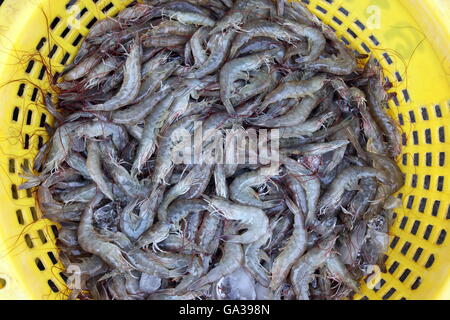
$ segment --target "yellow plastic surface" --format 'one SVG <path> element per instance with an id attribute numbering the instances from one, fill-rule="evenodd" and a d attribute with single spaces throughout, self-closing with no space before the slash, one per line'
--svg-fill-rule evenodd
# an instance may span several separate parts
<path id="1" fill-rule="evenodd" d="M 385 76 L 393 85 L 391 91 L 398 95 L 390 104 L 390 113 L 399 124 L 404 136 L 403 152 L 398 161 L 406 177 L 406 185 L 397 195 L 403 199 L 403 207 L 396 210 L 397 219 L 390 231 L 391 239 L 387 262 L 387 270 L 372 290 L 363 284 L 362 292 L 354 297 L 358 299 L 450 299 L 450 251 L 448 234 L 450 230 L 450 47 L 450 1 L 444 0 L 302 0 L 311 11 L 336 30 L 339 36 L 353 48 L 361 52 L 374 54 L 385 69 Z M 33 193 L 16 190 L 23 181 L 19 176 L 24 161 L 32 162 L 38 147 L 48 139 L 42 124 L 52 122 L 42 103 L 42 90 L 49 90 L 49 77 L 72 61 L 93 18 L 100 19 L 114 15 L 132 1 L 128 0 L 0 0 L 0 124 L 0 204 L 0 299 L 65 299 L 68 291 L 61 276 L 62 266 L 57 260 L 57 250 L 54 243 L 57 226 L 42 218 Z"/>

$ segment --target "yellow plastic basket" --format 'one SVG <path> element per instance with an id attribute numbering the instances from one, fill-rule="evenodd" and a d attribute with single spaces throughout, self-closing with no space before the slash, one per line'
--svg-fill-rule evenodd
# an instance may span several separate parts
<path id="1" fill-rule="evenodd" d="M 396 211 L 397 219 L 390 231 L 391 239 L 387 262 L 387 273 L 382 275 L 372 290 L 364 283 L 361 295 L 357 295 L 355 299 L 450 299 L 450 249 L 447 234 L 450 230 L 450 53 L 450 2 L 446 0 L 303 0 L 309 9 L 326 23 L 334 28 L 341 39 L 354 49 L 375 55 L 385 69 L 385 76 L 393 85 L 392 91 L 397 93 L 396 98 L 390 102 L 390 113 L 398 122 L 403 132 L 404 150 L 398 161 L 406 177 L 406 185 L 397 195 L 403 199 L 403 207 Z M 96 21 L 116 14 L 133 0 L 0 0 L 0 124 L 0 183 L 1 220 L 0 227 L 0 299 L 64 299 L 68 292 L 55 244 L 57 225 L 42 218 L 33 193 L 17 189 L 23 181 L 19 176 L 21 165 L 27 162 L 31 164 L 38 149 L 48 139 L 43 123 L 51 123 L 52 119 L 45 109 L 41 90 L 50 89 L 50 78 L 71 62 L 89 29 Z"/>

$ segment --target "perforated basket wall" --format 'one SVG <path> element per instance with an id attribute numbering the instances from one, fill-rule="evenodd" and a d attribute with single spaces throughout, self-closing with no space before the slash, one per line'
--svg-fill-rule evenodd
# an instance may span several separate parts
<path id="1" fill-rule="evenodd" d="M 385 69 L 386 79 L 394 85 L 391 91 L 398 93 L 389 105 L 389 111 L 403 132 L 403 152 L 398 161 L 406 177 L 406 186 L 396 195 L 403 200 L 403 207 L 396 210 L 396 222 L 390 231 L 391 239 L 387 262 L 388 272 L 375 281 L 375 287 L 371 290 L 364 282 L 361 294 L 355 299 L 450 299 L 450 249 L 447 234 L 450 230 L 450 115 L 449 111 L 450 103 L 450 48 L 449 3 L 444 0 L 303 0 L 309 9 L 326 23 L 333 27 L 344 42 L 358 51 L 375 55 Z M 38 150 L 48 138 L 43 127 L 46 122 L 51 124 L 52 120 L 42 103 L 42 90 L 49 90 L 49 79 L 73 59 L 83 39 L 96 21 L 116 14 L 133 0 L 0 0 L 0 169 L 0 218 L 0 299 L 64 299 L 68 293 L 54 241 L 58 231 L 57 225 L 43 219 L 32 192 L 19 190 L 21 165 L 27 162 L 31 164 Z"/>

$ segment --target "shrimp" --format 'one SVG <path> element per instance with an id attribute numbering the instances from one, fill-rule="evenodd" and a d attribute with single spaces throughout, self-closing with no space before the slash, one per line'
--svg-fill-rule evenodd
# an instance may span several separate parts
<path id="1" fill-rule="evenodd" d="M 163 14 L 164 15 L 172 19 L 175 19 L 184 24 L 192 24 L 196 25 L 213 27 L 216 23 L 214 19 L 209 16 L 202 14 L 191 12 L 187 12 L 171 10 L 165 10 Z"/>
<path id="2" fill-rule="evenodd" d="M 91 71 L 98 63 L 101 59 L 101 55 L 97 53 L 92 54 L 94 55 L 88 56 L 86 57 L 69 71 L 64 74 L 64 80 L 67 81 L 71 81 L 79 79 L 83 77 Z"/>
<path id="3" fill-rule="evenodd" d="M 207 209 L 207 203 L 202 200 L 198 199 L 185 199 L 183 200 L 179 200 L 175 202 L 168 208 L 167 221 L 174 226 L 175 229 L 177 229 L 181 220 L 187 217 L 191 213 L 196 213 L 208 210 Z"/>
<path id="4" fill-rule="evenodd" d="M 139 172 L 142 168 L 147 160 L 151 157 L 154 152 L 156 148 L 156 144 L 157 136 L 159 130 L 162 126 L 168 114 L 169 109 L 175 98 L 174 94 L 169 94 L 159 103 L 153 107 L 148 116 L 146 117 L 144 129 L 134 161 L 132 170 L 133 174 Z"/>
<path id="5" fill-rule="evenodd" d="M 307 232 L 305 227 L 303 215 L 300 209 L 295 205 L 293 201 L 287 198 L 286 203 L 290 210 L 294 215 L 294 229 L 293 233 L 279 255 L 278 255 L 273 264 L 271 272 L 272 276 L 270 284 L 271 290 L 276 291 L 281 286 L 288 274 L 292 266 L 298 258 L 302 256 L 306 249 L 307 241 Z"/>
<path id="6" fill-rule="evenodd" d="M 210 34 L 221 32 L 226 29 L 232 27 L 237 27 L 248 19 L 253 15 L 257 15 L 262 17 L 266 15 L 267 9 L 274 13 L 275 9 L 271 1 L 267 0 L 236 0 L 232 8 L 217 22 L 215 26 L 210 32 Z M 248 14 L 252 11 L 252 15 Z"/>
<path id="7" fill-rule="evenodd" d="M 294 50 L 289 53 L 293 55 L 298 53 L 301 57 L 296 59 L 296 63 L 302 64 L 316 60 L 321 54 L 325 50 L 326 40 L 321 31 L 315 28 L 297 23 L 290 20 L 282 20 L 282 25 L 286 27 L 297 35 L 297 36 L 306 37 L 308 41 L 308 54 L 303 56 L 303 47 L 299 46 L 300 50 Z"/>
<path id="8" fill-rule="evenodd" d="M 265 245 L 266 245 L 271 235 L 269 232 L 260 238 L 256 241 L 250 244 L 244 245 L 244 264 L 249 273 L 253 276 L 257 282 L 266 287 L 269 286 L 269 273 L 261 264 L 261 258 L 270 261 L 270 258 L 268 258 L 266 253 L 260 248 Z"/>
<path id="9" fill-rule="evenodd" d="M 323 74 L 316 76 L 309 80 L 290 81 L 280 84 L 277 88 L 267 95 L 263 102 L 262 108 L 264 108 L 271 104 L 284 99 L 292 98 L 296 99 L 306 97 L 314 98 L 314 94 L 322 88 L 328 80 L 326 75 Z"/>
<path id="10" fill-rule="evenodd" d="M 96 205 L 102 200 L 103 196 L 98 193 L 88 205 L 83 212 L 78 230 L 78 241 L 82 249 L 98 256 L 109 265 L 114 268 L 119 270 L 121 272 L 127 272 L 131 271 L 132 267 L 129 262 L 125 259 L 124 254 L 119 248 L 118 246 L 108 242 L 103 241 L 95 231 L 93 224 L 93 211 Z"/>
<path id="11" fill-rule="evenodd" d="M 308 208 L 307 213 L 307 217 L 305 223 L 307 227 L 314 225 L 317 221 L 316 213 L 319 200 L 321 187 L 320 184 L 320 180 L 307 168 L 302 164 L 288 157 L 282 156 L 281 159 L 282 164 L 285 166 L 289 174 L 292 175 L 298 179 L 306 193 L 307 205 Z"/>
<path id="12" fill-rule="evenodd" d="M 152 243 L 153 249 L 157 249 L 159 243 L 165 240 L 168 236 L 171 228 L 170 224 L 161 221 L 155 224 L 148 230 L 140 236 L 135 245 L 134 253 L 137 249 L 146 247 Z"/>
<path id="13" fill-rule="evenodd" d="M 232 235 L 226 236 L 226 241 L 231 242 L 235 242 L 245 244 L 251 243 L 261 238 L 264 234 L 268 232 L 269 224 L 267 216 L 262 209 L 250 206 L 239 205 L 225 199 L 218 197 L 214 197 L 205 200 L 209 203 L 208 211 L 213 212 L 218 212 L 227 219 L 240 221 L 239 222 L 248 230 L 239 235 Z"/>
<path id="14" fill-rule="evenodd" d="M 217 233 L 221 233 L 221 225 L 222 223 L 219 217 L 209 213 L 207 213 L 204 218 L 199 228 L 197 233 L 196 242 L 201 249 L 206 253 L 210 255 L 215 252 L 214 239 L 217 239 Z"/>
<path id="15" fill-rule="evenodd" d="M 102 121 L 92 121 L 94 122 L 89 122 L 73 123 L 75 127 L 73 131 L 75 137 L 83 137 L 92 139 L 97 137 L 101 137 L 105 139 L 111 137 L 112 141 L 114 145 L 118 150 L 122 150 L 128 142 L 128 135 L 125 129 L 121 126 L 110 122 Z"/>
<path id="16" fill-rule="evenodd" d="M 165 266 L 151 258 L 146 252 L 140 250 L 138 251 L 129 253 L 129 259 L 135 269 L 141 272 L 158 277 L 162 279 L 178 278 L 184 274 L 186 268 L 170 269 L 166 268 Z"/>
<path id="17" fill-rule="evenodd" d="M 226 108 L 228 113 L 232 115 L 237 113 L 236 112 L 230 101 L 232 95 L 233 83 L 237 80 L 245 76 L 245 72 L 258 69 L 262 64 L 267 62 L 276 57 L 276 55 L 280 53 L 280 49 L 274 49 L 264 52 L 258 53 L 240 58 L 234 59 L 224 64 L 220 72 L 220 93 L 221 99 Z"/>
<path id="18" fill-rule="evenodd" d="M 74 129 L 75 125 L 74 123 L 67 123 L 57 128 L 51 140 L 49 149 L 44 167 L 43 174 L 48 173 L 54 170 L 57 170 L 62 163 L 67 157 L 69 155 L 72 133 Z"/>
<path id="19" fill-rule="evenodd" d="M 309 300 L 309 283 L 313 281 L 314 277 L 314 272 L 323 265 L 325 264 L 330 254 L 336 240 L 336 236 L 334 234 L 321 241 L 313 248 L 307 251 L 302 257 L 298 259 L 292 267 L 290 275 L 290 280 L 293 286 L 294 291 L 298 300 Z"/>
<path id="20" fill-rule="evenodd" d="M 243 250 L 241 244 L 228 241 L 224 243 L 222 256 L 218 264 L 205 275 L 193 283 L 190 287 L 192 289 L 200 288 L 206 285 L 217 281 L 227 275 L 238 269 L 242 264 L 244 259 L 244 255 Z"/>
<path id="21" fill-rule="evenodd" d="M 234 40 L 230 50 L 230 57 L 235 58 L 237 51 L 251 39 L 254 37 L 267 37 L 272 38 L 276 40 L 281 40 L 290 43 L 294 40 L 298 40 L 294 33 L 288 30 L 276 23 L 268 21 L 264 19 L 256 19 L 258 20 L 253 20 L 245 24 L 240 28 L 242 32 L 237 35 L 235 40 Z"/>
<path id="22" fill-rule="evenodd" d="M 166 98 L 169 92 L 169 89 L 164 89 L 150 96 L 141 102 L 123 110 L 119 110 L 111 114 L 111 119 L 114 123 L 132 125 L 141 122 L 143 118 L 147 117 L 154 107 L 158 104 L 165 98 Z"/>
<path id="23" fill-rule="evenodd" d="M 278 168 L 270 167 L 263 167 L 255 171 L 251 171 L 243 174 L 239 176 L 234 179 L 230 186 L 230 197 L 233 201 L 243 205 L 251 206 L 263 209 L 269 208 L 274 206 L 279 202 L 275 200 L 269 201 L 262 201 L 258 199 L 258 195 L 252 188 L 252 187 L 266 183 L 268 179 L 274 176 L 278 175 Z"/>
<path id="24" fill-rule="evenodd" d="M 139 198 L 143 199 L 149 194 L 149 190 L 144 186 L 140 184 L 136 178 L 131 176 L 127 170 L 120 164 L 114 155 L 109 154 L 104 156 L 104 160 L 103 162 L 105 167 L 114 181 L 129 197 L 134 198 Z"/>
<path id="25" fill-rule="evenodd" d="M 334 112 L 330 112 L 314 118 L 312 118 L 296 126 L 290 127 L 279 127 L 280 133 L 280 138 L 293 138 L 297 137 L 310 136 L 319 130 L 329 121 L 335 117 Z"/>
<path id="26" fill-rule="evenodd" d="M 184 24 L 178 21 L 172 20 L 164 20 L 156 26 L 149 30 L 144 36 L 150 36 L 165 35 L 163 34 L 174 36 L 192 36 L 197 29 L 194 25 Z"/>
<path id="27" fill-rule="evenodd" d="M 197 29 L 197 30 L 192 36 L 190 40 L 190 44 L 195 64 L 195 66 L 199 66 L 204 64 L 208 58 L 208 56 L 206 50 L 204 49 L 204 45 L 207 41 L 208 36 L 210 30 L 211 32 L 211 28 L 206 26 L 203 26 Z"/>
<path id="28" fill-rule="evenodd" d="M 197 70 L 193 71 L 187 75 L 190 78 L 201 78 L 212 73 L 216 72 L 225 62 L 228 56 L 229 52 L 235 33 L 234 31 L 230 31 L 223 34 L 214 35 L 210 41 L 212 41 L 211 48 L 211 53 L 203 64 L 201 64 Z"/>
<path id="29" fill-rule="evenodd" d="M 309 144 L 298 146 L 287 148 L 280 148 L 280 152 L 287 155 L 293 155 L 316 156 L 320 156 L 328 152 L 330 152 L 348 145 L 350 141 L 346 140 L 336 140 L 334 141 L 321 143 Z"/>
<path id="30" fill-rule="evenodd" d="M 96 184 L 100 191 L 111 200 L 115 200 L 112 191 L 112 187 L 105 174 L 102 167 L 102 158 L 98 142 L 94 141 L 89 141 L 87 149 L 88 155 L 86 162 L 86 167 L 89 174 L 91 178 Z"/>
<path id="31" fill-rule="evenodd" d="M 380 182 L 385 183 L 387 180 L 386 175 L 380 171 L 370 167 L 365 167 L 351 166 L 340 173 L 336 179 L 335 179 L 322 196 L 319 202 L 318 209 L 321 215 L 326 218 L 330 218 L 330 213 L 335 212 L 335 207 L 341 200 L 345 190 L 355 190 L 360 179 L 373 177 L 377 178 Z"/>
<path id="32" fill-rule="evenodd" d="M 113 111 L 126 105 L 133 101 L 137 96 L 139 92 L 141 80 L 141 61 L 142 49 L 139 42 L 135 40 L 132 44 L 129 55 L 124 67 L 124 77 L 122 85 L 117 94 L 111 99 L 104 103 L 90 106 L 83 108 L 87 111 Z"/>
<path id="33" fill-rule="evenodd" d="M 374 77 L 369 78 L 367 89 L 367 99 L 369 110 L 371 114 L 389 143 L 389 154 L 395 158 L 400 154 L 401 148 L 401 139 L 399 131 L 393 119 L 387 114 L 385 109 L 387 105 L 387 95 L 383 87 L 383 77 L 380 66 L 375 64 L 373 58 L 368 62 L 370 66 L 376 72 Z"/>
<path id="34" fill-rule="evenodd" d="M 334 39 L 334 34 L 333 37 L 333 41 L 335 46 L 338 51 L 338 56 L 335 58 L 328 57 L 324 58 L 321 57 L 316 60 L 305 63 L 304 64 L 305 69 L 310 70 L 331 73 L 335 75 L 348 75 L 357 70 L 357 64 L 350 50 L 338 39 Z M 301 63 L 303 58 L 300 58 Z"/>

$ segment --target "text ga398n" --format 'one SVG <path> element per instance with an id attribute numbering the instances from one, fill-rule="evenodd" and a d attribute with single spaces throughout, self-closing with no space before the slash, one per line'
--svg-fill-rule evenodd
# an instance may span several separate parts
<path id="1" fill-rule="evenodd" d="M 208 318 L 215 314 L 234 315 L 270 315 L 270 305 L 257 305 L 235 304 L 227 304 L 222 307 L 191 306 L 188 304 L 179 308 L 179 315 L 190 315 L 205 316 Z"/>

